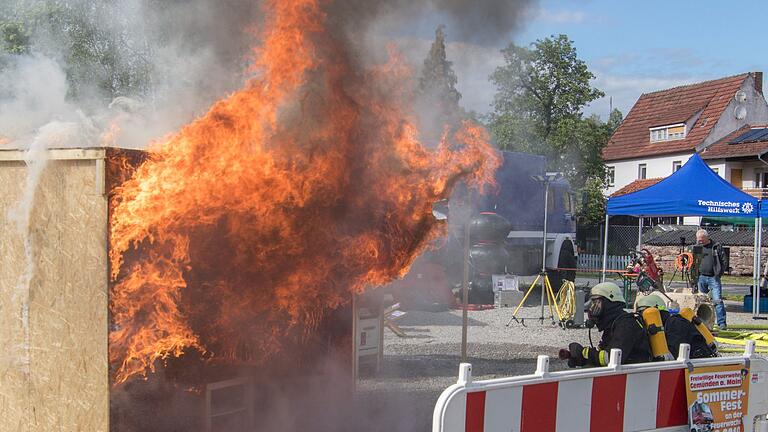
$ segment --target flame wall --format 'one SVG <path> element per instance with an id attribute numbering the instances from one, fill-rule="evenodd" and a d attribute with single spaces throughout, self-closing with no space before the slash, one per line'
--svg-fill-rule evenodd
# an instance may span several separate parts
<path id="1" fill-rule="evenodd" d="M 334 3 L 310 0 L 264 1 L 265 20 L 254 53 L 253 76 L 240 90 L 214 104 L 206 114 L 150 147 L 150 158 L 116 191 L 110 228 L 112 289 L 111 304 L 115 327 L 110 336 L 110 359 L 119 365 L 115 378 L 118 383 L 154 371 L 157 364 L 199 353 L 209 358 L 258 365 L 273 361 L 274 356 L 312 333 L 328 312 L 347 302 L 350 295 L 403 276 L 415 258 L 445 229 L 432 216 L 432 204 L 449 196 L 454 184 L 462 178 L 476 186 L 490 182 L 498 161 L 484 129 L 470 122 L 446 126 L 441 142 L 421 143 L 407 68 L 393 51 L 387 64 L 360 65 L 349 36 L 334 26 Z"/>

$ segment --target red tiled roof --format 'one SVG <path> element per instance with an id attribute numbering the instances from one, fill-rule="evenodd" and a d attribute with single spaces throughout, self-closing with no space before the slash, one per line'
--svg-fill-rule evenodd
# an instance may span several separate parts
<path id="1" fill-rule="evenodd" d="M 753 128 L 764 128 L 768 125 L 761 125 L 757 126 L 751 125 L 745 125 L 727 136 L 709 146 L 700 153 L 703 159 L 719 159 L 739 157 L 754 157 L 768 149 L 768 141 L 749 142 L 734 144 L 728 144 L 734 139 Z"/>
<path id="2" fill-rule="evenodd" d="M 633 158 L 651 155 L 679 153 L 692 150 L 707 137 L 729 103 L 733 96 L 750 74 L 743 74 L 641 95 L 620 126 L 610 139 L 603 151 L 603 158 L 607 161 Z M 649 128 L 653 127 L 685 122 L 700 112 L 701 114 L 684 139 L 650 143 Z"/>
<path id="3" fill-rule="evenodd" d="M 652 178 L 650 179 L 639 179 L 632 182 L 616 191 L 609 196 L 611 197 L 615 197 L 635 192 L 644 189 L 653 185 L 659 182 L 665 178 Z"/>

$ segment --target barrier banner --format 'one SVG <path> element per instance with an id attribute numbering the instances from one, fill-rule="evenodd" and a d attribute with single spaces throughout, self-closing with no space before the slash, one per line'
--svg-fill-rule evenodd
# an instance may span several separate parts
<path id="1" fill-rule="evenodd" d="M 749 370 L 743 365 L 724 365 L 722 366 L 697 367 L 692 370 L 686 370 L 686 384 L 687 402 L 690 431 L 695 432 L 739 432 L 744 430 L 742 419 L 748 408 Z"/>

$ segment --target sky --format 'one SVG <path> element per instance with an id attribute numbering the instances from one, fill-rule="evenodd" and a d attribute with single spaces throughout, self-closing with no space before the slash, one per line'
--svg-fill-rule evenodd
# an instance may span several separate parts
<path id="1" fill-rule="evenodd" d="M 489 111 L 495 88 L 488 80 L 490 73 L 504 61 L 499 50 L 511 42 L 526 45 L 551 35 L 565 34 L 572 39 L 579 55 L 596 77 L 592 84 L 605 92 L 606 97 L 594 102 L 584 110 L 586 114 L 596 113 L 605 119 L 609 112 L 610 101 L 625 115 L 642 93 L 753 71 L 768 72 L 768 32 L 765 25 L 768 14 L 768 1 L 663 1 L 623 2 L 603 0 L 564 1 L 544 0 L 534 3 L 526 9 L 521 27 L 508 35 L 499 35 L 498 40 L 481 44 L 452 37 L 450 24 L 446 29 L 448 36 L 447 54 L 458 76 L 458 88 L 463 96 L 461 103 L 467 109 L 483 113 Z M 407 56 L 417 64 L 426 56 L 437 22 L 423 21 L 414 32 L 414 36 L 404 38 L 400 41 Z"/>

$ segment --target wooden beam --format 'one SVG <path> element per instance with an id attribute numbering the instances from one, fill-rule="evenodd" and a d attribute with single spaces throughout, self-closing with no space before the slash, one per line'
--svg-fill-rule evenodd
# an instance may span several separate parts
<path id="1" fill-rule="evenodd" d="M 104 159 L 106 154 L 106 148 L 69 148 L 67 149 L 53 149 L 47 150 L 47 160 L 83 160 Z M 0 150 L 0 161 L 24 161 L 26 152 L 23 150 L 14 149 L 12 150 Z"/>

